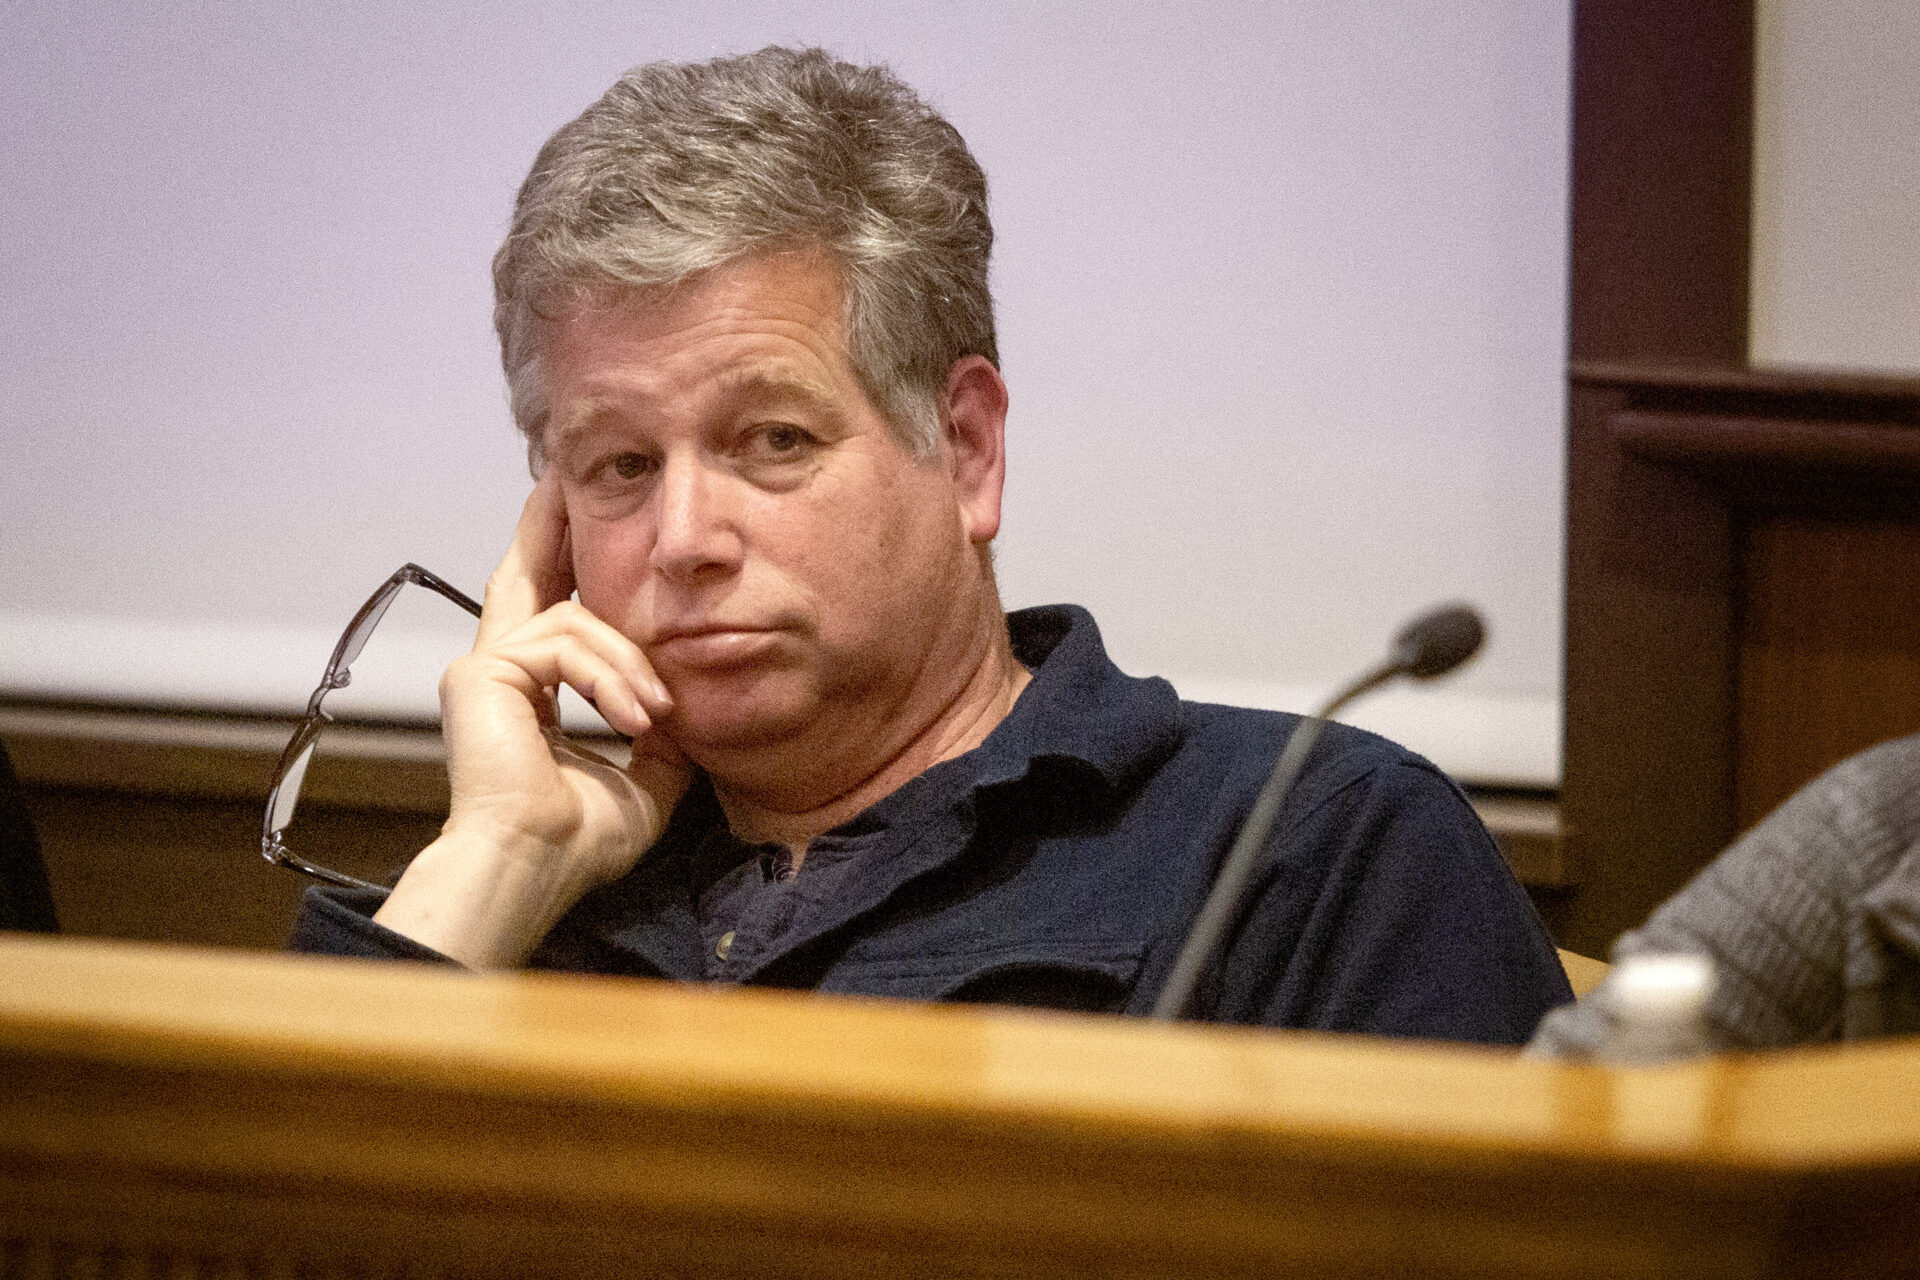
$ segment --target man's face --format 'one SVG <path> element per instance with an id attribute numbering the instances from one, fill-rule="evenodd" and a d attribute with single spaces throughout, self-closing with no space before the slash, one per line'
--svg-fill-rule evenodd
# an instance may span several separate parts
<path id="1" fill-rule="evenodd" d="M 980 591 L 987 582 L 949 445 L 922 461 L 900 444 L 856 383 L 843 346 L 839 275 L 822 259 L 791 255 L 744 260 L 657 298 L 618 308 L 584 311 L 551 327 L 542 367 L 550 410 L 544 443 L 564 494 L 580 600 L 640 645 L 675 698 L 675 711 L 662 725 L 694 759 L 711 767 L 734 753 L 790 744 L 875 742 L 952 692 L 945 685 L 977 643 Z"/>

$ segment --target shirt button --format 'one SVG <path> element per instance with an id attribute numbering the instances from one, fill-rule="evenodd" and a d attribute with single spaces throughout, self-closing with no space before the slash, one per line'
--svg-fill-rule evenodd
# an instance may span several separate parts
<path id="1" fill-rule="evenodd" d="M 724 961 L 727 957 L 735 940 L 735 931 L 728 931 L 719 938 L 715 948 L 716 957 Z"/>

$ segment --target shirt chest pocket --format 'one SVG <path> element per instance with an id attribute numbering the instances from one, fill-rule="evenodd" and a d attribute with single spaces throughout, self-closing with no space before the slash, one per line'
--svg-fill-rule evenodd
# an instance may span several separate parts
<path id="1" fill-rule="evenodd" d="M 1044 939 L 975 949 L 953 948 L 936 953 L 845 956 L 820 985 L 820 990 L 918 1000 L 991 1003 L 1093 1012 L 1115 1012 L 1123 1007 L 1138 978 L 1142 961 L 1141 946 L 1098 939 Z"/>

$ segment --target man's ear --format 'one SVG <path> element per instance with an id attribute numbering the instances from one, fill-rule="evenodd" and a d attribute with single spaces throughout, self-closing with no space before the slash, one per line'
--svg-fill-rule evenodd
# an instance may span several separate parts
<path id="1" fill-rule="evenodd" d="M 968 355 L 955 362 L 950 371 L 942 417 L 958 501 L 969 538 L 978 545 L 991 540 L 998 532 L 1005 472 L 1004 434 L 1008 403 L 1007 387 L 995 366 L 982 356 Z"/>

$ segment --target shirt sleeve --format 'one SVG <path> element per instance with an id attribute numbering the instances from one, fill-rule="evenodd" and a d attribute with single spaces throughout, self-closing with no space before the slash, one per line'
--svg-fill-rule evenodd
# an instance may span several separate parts
<path id="1" fill-rule="evenodd" d="M 1244 1006 L 1224 1011 L 1228 1020 L 1382 1035 L 1517 1045 L 1525 1042 L 1548 1010 L 1573 998 L 1557 955 L 1537 913 L 1469 803 L 1452 782 L 1418 757 L 1405 757 L 1303 789 L 1270 838 L 1269 873 L 1223 965 L 1221 990 Z"/>
<path id="2" fill-rule="evenodd" d="M 385 901 L 387 891 L 313 886 L 307 888 L 288 943 L 289 952 L 456 964 L 452 959 L 375 922 L 371 917 Z"/>

